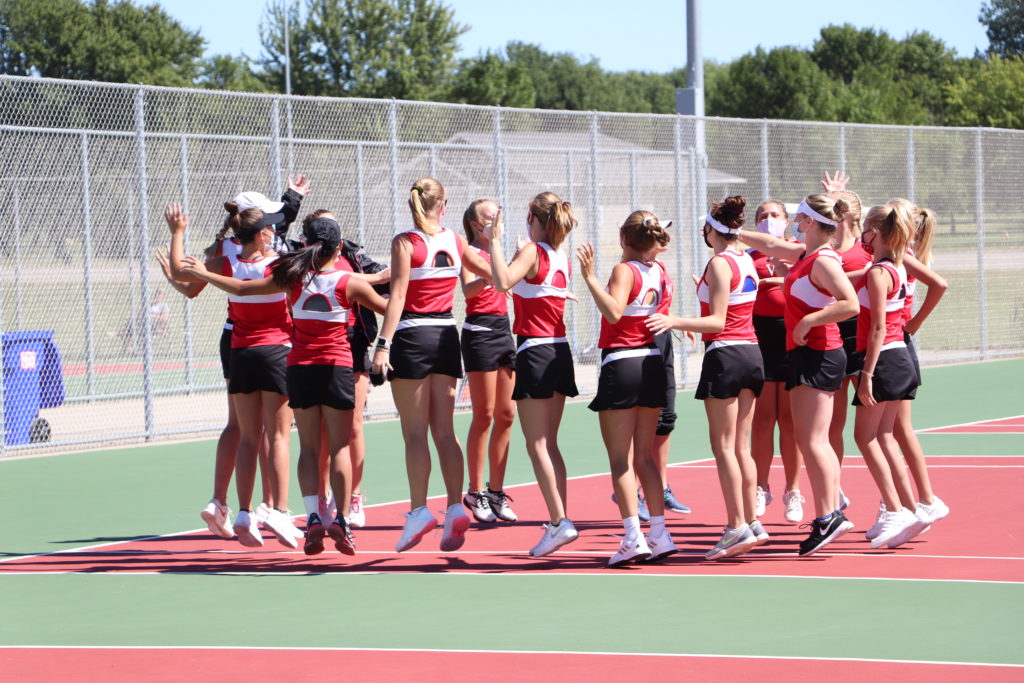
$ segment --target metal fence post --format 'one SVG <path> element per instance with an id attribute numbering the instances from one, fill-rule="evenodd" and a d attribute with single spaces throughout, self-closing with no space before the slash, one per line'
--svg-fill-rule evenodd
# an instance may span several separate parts
<path id="1" fill-rule="evenodd" d="M 389 133 L 390 171 L 392 191 L 393 234 L 397 234 L 399 230 L 399 217 L 400 213 L 399 194 L 398 143 L 397 101 L 393 99 L 388 102 L 389 110 Z"/>
<path id="2" fill-rule="evenodd" d="M 976 203 L 977 245 L 977 258 L 979 333 L 979 347 L 981 359 L 987 359 L 988 353 L 986 303 L 985 258 L 985 225 L 984 192 L 983 130 L 977 128 L 975 134 L 976 177 L 975 199 Z"/>
<path id="3" fill-rule="evenodd" d="M 280 99 L 274 98 L 271 108 L 270 133 L 271 137 L 270 144 L 270 165 L 271 181 L 270 185 L 273 189 L 276 197 L 282 195 L 282 183 L 281 179 L 282 171 L 281 138 L 280 115 Z"/>
<path id="4" fill-rule="evenodd" d="M 676 204 L 676 216 L 675 221 L 679 228 L 677 235 L 685 230 L 687 212 L 685 207 L 684 190 L 682 136 L 682 118 L 677 115 L 674 122 L 673 135 L 674 152 L 673 156 Z M 676 284 L 675 301 L 676 314 L 682 316 L 684 312 L 682 292 L 683 280 L 682 276 L 685 259 L 685 240 L 676 238 L 677 265 L 674 280 Z M 682 371 L 682 384 L 686 384 L 688 377 L 688 357 L 682 344 L 680 344 L 677 356 L 681 361 Z"/>
<path id="5" fill-rule="evenodd" d="M 86 348 L 86 395 L 93 398 L 95 391 L 95 342 L 94 335 L 95 329 L 93 295 L 93 258 L 91 192 L 88 135 L 83 132 L 80 136 L 80 165 L 83 225 L 83 271 Z"/>
<path id="6" fill-rule="evenodd" d="M 495 184 L 496 196 L 501 206 L 506 206 L 508 202 L 507 189 L 505 185 L 504 168 L 505 161 L 504 156 L 504 149 L 502 132 L 501 107 L 495 107 L 493 114 L 494 162 Z M 506 232 L 506 243 L 509 236 Z"/>
<path id="7" fill-rule="evenodd" d="M 138 259 L 140 271 L 140 291 L 141 305 L 138 313 L 142 335 L 143 349 L 143 369 L 144 428 L 146 441 L 152 440 L 154 427 L 153 403 L 154 397 L 152 358 L 152 340 L 148 314 L 150 303 L 148 259 L 149 230 L 147 164 L 145 138 L 145 115 L 144 88 L 140 86 L 135 90 L 135 127 L 136 161 L 138 180 L 139 220 Z"/>
<path id="8" fill-rule="evenodd" d="M 630 212 L 639 209 L 637 174 L 637 154 L 634 150 L 629 153 L 629 177 L 630 199 Z"/>
<path id="9" fill-rule="evenodd" d="M 594 245 L 594 268 L 599 278 L 602 277 L 601 272 L 602 261 L 601 256 L 602 252 L 600 235 L 601 231 L 601 213 L 598 192 L 599 165 L 598 160 L 598 138 L 599 120 L 597 111 L 593 111 L 591 115 L 590 146 L 590 156 L 589 213 L 591 227 L 588 232 L 591 236 L 590 240 Z M 593 330 L 599 330 L 601 315 L 595 305 L 592 309 Z M 568 257 L 572 260 L 573 254 L 571 250 Z"/>
<path id="10" fill-rule="evenodd" d="M 768 123 L 766 119 L 762 119 L 760 128 L 761 148 L 761 168 L 762 190 L 762 201 L 767 201 L 771 199 L 769 165 L 768 138 Z"/>
<path id="11" fill-rule="evenodd" d="M 364 185 L 363 148 L 362 144 L 357 144 L 355 148 L 356 193 L 356 216 L 358 228 L 359 244 L 365 246 L 366 240 L 365 204 Z"/>
<path id="12" fill-rule="evenodd" d="M 847 157 L 846 142 L 846 127 L 843 125 L 839 125 L 839 168 L 845 171 L 847 168 L 847 162 L 846 155 Z"/>
<path id="13" fill-rule="evenodd" d="M 908 193 L 907 197 L 911 202 L 915 201 L 916 191 L 916 165 L 915 161 L 916 153 L 915 147 L 914 128 L 908 126 L 907 133 L 907 163 Z"/>
<path id="14" fill-rule="evenodd" d="M 188 393 L 192 393 L 194 385 L 194 359 L 193 336 L 193 303 L 191 299 L 185 297 L 183 322 L 184 328 L 186 386 Z M 186 135 L 180 137 L 179 149 L 181 190 L 181 199 L 184 212 L 188 214 L 190 210 L 190 195 L 188 165 L 188 144 Z M 186 254 L 190 252 L 190 231 L 186 231 L 184 237 L 184 249 Z"/>
<path id="15" fill-rule="evenodd" d="M 18 181 L 13 182 L 13 191 L 14 235 L 14 258 L 15 262 L 14 285 L 14 326 L 17 330 L 22 328 L 21 312 L 22 302 L 22 255 L 20 197 L 20 190 Z"/>

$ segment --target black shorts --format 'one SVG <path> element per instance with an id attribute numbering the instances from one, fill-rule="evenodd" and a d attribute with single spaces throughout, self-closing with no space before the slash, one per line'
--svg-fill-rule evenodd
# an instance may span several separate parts
<path id="1" fill-rule="evenodd" d="M 877 402 L 908 400 L 913 399 L 917 385 L 917 372 L 907 346 L 899 346 L 881 349 L 872 377 L 872 394 Z M 857 406 L 862 405 L 858 396 L 855 392 L 852 405 Z M 863 366 L 864 352 L 859 352 L 861 358 Z"/>
<path id="2" fill-rule="evenodd" d="M 915 398 L 916 396 L 917 387 L 922 386 L 922 377 L 920 368 L 919 359 L 917 354 L 916 343 L 912 336 L 905 332 L 904 333 L 904 340 L 913 363 L 916 375 L 916 386 L 911 392 L 910 398 Z"/>
<path id="3" fill-rule="evenodd" d="M 466 317 L 461 336 L 461 349 L 465 372 L 485 372 L 494 371 L 502 367 L 515 368 L 515 348 L 507 315 L 487 314 L 474 314 Z"/>
<path id="4" fill-rule="evenodd" d="M 292 365 L 287 367 L 287 380 L 289 407 L 296 409 L 304 409 L 319 406 L 325 406 L 339 410 L 354 410 L 354 373 L 351 367 L 336 365 Z"/>
<path id="5" fill-rule="evenodd" d="M 754 315 L 752 320 L 758 341 L 758 347 L 762 356 L 765 381 L 772 382 L 785 382 L 787 377 L 786 329 L 783 317 L 761 316 Z"/>
<path id="6" fill-rule="evenodd" d="M 390 360 L 393 370 L 388 372 L 388 379 L 422 379 L 431 374 L 439 374 L 458 378 L 462 377 L 460 342 L 457 328 L 450 312 L 439 314 L 419 314 L 403 312 L 401 322 L 410 321 L 413 325 L 397 330 L 393 339 L 390 354 Z M 419 321 L 430 321 L 425 324 Z"/>
<path id="7" fill-rule="evenodd" d="M 348 328 L 347 334 L 352 353 L 353 365 L 352 369 L 354 373 L 363 372 L 369 372 L 372 364 L 369 353 L 370 342 L 366 338 L 363 328 L 359 326 L 351 327 Z"/>
<path id="8" fill-rule="evenodd" d="M 666 376 L 664 364 L 660 353 L 653 345 L 649 348 L 638 349 L 632 348 L 621 348 L 603 349 L 597 393 L 588 407 L 594 411 L 629 409 L 635 407 L 664 408 L 666 403 Z M 644 353 L 648 355 L 632 355 L 637 353 Z"/>
<path id="9" fill-rule="evenodd" d="M 222 332 L 219 343 L 219 352 L 223 376 L 227 380 L 230 376 L 230 363 L 231 349 L 232 329 L 225 328 Z"/>
<path id="10" fill-rule="evenodd" d="M 857 316 L 841 321 L 837 324 L 843 344 L 843 349 L 846 355 L 845 376 L 850 377 L 858 374 L 863 364 L 863 356 L 858 356 L 856 349 L 856 340 Z"/>
<path id="11" fill-rule="evenodd" d="M 534 337 L 518 336 L 515 364 L 516 377 L 512 400 L 552 398 L 556 392 L 568 397 L 576 397 L 579 393 L 575 380 L 572 352 L 568 342 L 529 344 Z"/>
<path id="12" fill-rule="evenodd" d="M 749 389 L 758 397 L 761 393 L 764 382 L 763 362 L 759 348 L 754 342 L 721 346 L 705 351 L 701 374 L 694 397 L 699 400 L 712 399 L 724 399 L 738 397 L 742 390 Z"/>
<path id="13" fill-rule="evenodd" d="M 288 345 L 265 345 L 231 349 L 230 360 L 231 375 L 228 387 L 228 394 L 246 394 L 258 391 L 266 391 L 286 395 L 287 391 L 286 371 L 288 354 L 292 348 Z"/>
<path id="14" fill-rule="evenodd" d="M 798 346 L 788 351 L 788 375 L 786 385 L 787 391 L 802 384 L 822 391 L 834 392 L 839 390 L 845 377 L 846 361 L 846 352 L 841 348 L 824 351 L 812 349 L 806 346 Z"/>
<path id="15" fill-rule="evenodd" d="M 664 436 L 669 434 L 674 430 L 677 414 L 675 409 L 676 393 L 676 381 L 674 365 L 674 353 L 672 331 L 666 331 L 654 336 L 654 344 L 661 351 L 663 364 L 665 368 L 666 383 L 665 396 L 665 405 L 661 411 L 656 431 L 656 435 Z"/>

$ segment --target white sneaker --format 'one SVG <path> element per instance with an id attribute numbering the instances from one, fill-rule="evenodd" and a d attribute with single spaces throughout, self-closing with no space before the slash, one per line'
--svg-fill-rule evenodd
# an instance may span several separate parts
<path id="1" fill-rule="evenodd" d="M 908 526 L 905 530 L 892 539 L 887 544 L 889 548 L 895 548 L 911 540 L 917 536 L 925 532 L 930 526 L 929 518 L 921 512 L 915 510 L 914 515 L 915 521 Z"/>
<path id="2" fill-rule="evenodd" d="M 462 501 L 465 506 L 469 508 L 477 522 L 482 523 L 491 523 L 495 522 L 497 518 L 490 506 L 489 498 L 481 492 L 467 492 Z"/>
<path id="3" fill-rule="evenodd" d="M 424 536 L 437 526 L 437 520 L 429 511 L 426 506 L 421 506 L 405 514 L 406 518 L 402 534 L 396 546 L 396 552 L 402 552 L 408 550 L 417 545 Z"/>
<path id="4" fill-rule="evenodd" d="M 451 552 L 461 548 L 465 540 L 465 534 L 470 525 L 470 520 L 460 502 L 448 507 L 445 513 L 444 529 L 439 549 L 443 552 Z"/>
<path id="5" fill-rule="evenodd" d="M 918 502 L 916 511 L 923 512 L 931 524 L 932 524 L 946 517 L 950 511 L 949 507 L 940 499 L 936 495 L 932 504 L 928 505 Z"/>
<path id="6" fill-rule="evenodd" d="M 875 523 L 866 531 L 865 536 L 868 540 L 873 540 L 878 536 L 881 531 L 883 522 L 885 518 L 886 509 L 884 503 L 880 502 L 879 509 L 876 518 Z"/>
<path id="7" fill-rule="evenodd" d="M 799 490 L 794 489 L 784 492 L 782 501 L 785 506 L 785 518 L 788 522 L 795 523 L 801 522 L 803 518 L 803 503 L 806 502 L 804 497 L 800 494 Z"/>
<path id="8" fill-rule="evenodd" d="M 766 506 L 773 502 L 773 496 L 770 491 L 765 489 L 757 485 L 755 503 L 755 516 L 759 517 L 764 515 Z"/>
<path id="9" fill-rule="evenodd" d="M 211 533 L 223 538 L 230 539 L 234 537 L 234 533 L 232 529 L 230 517 L 231 511 L 229 507 L 220 503 L 216 499 L 212 499 L 201 512 L 201 517 L 207 525 Z"/>
<path id="10" fill-rule="evenodd" d="M 263 547 L 263 540 L 259 531 L 258 521 L 254 513 L 242 510 L 238 514 L 232 527 L 234 532 L 238 537 L 239 542 L 244 546 L 249 547 Z"/>
<path id="11" fill-rule="evenodd" d="M 639 534 L 635 539 L 624 538 L 617 553 L 610 558 L 608 562 L 608 568 L 614 568 L 619 567 L 643 560 L 651 556 L 651 551 L 643 534 Z"/>
<path id="12" fill-rule="evenodd" d="M 350 526 L 354 528 L 360 528 L 364 526 L 366 521 L 366 514 L 364 509 L 366 497 L 362 494 L 353 494 L 350 499 L 349 512 L 348 518 Z"/>
<path id="13" fill-rule="evenodd" d="M 304 534 L 295 527 L 290 514 L 276 509 L 271 509 L 270 513 L 267 517 L 264 523 L 266 528 L 272 531 L 281 545 L 291 549 L 297 549 L 299 546 L 299 539 L 304 538 Z"/>
<path id="14" fill-rule="evenodd" d="M 680 551 L 675 544 L 669 531 L 665 528 L 661 534 L 657 535 L 651 533 L 646 536 L 647 545 L 650 551 L 650 556 L 641 561 L 645 563 L 651 563 L 659 561 Z"/>
<path id="15" fill-rule="evenodd" d="M 265 502 L 261 502 L 252 513 L 255 517 L 262 528 L 267 529 L 266 521 L 272 509 Z"/>
<path id="16" fill-rule="evenodd" d="M 722 559 L 734 556 L 747 551 L 756 545 L 756 538 L 746 523 L 737 528 L 733 529 L 725 527 L 722 537 L 711 550 L 706 553 L 706 559 Z"/>
<path id="17" fill-rule="evenodd" d="M 519 519 L 516 514 L 511 508 L 509 504 L 511 497 L 506 494 L 503 490 L 495 492 L 488 488 L 484 490 L 483 495 L 487 497 L 489 504 L 497 519 L 507 522 L 515 522 Z"/>
<path id="18" fill-rule="evenodd" d="M 839 510 L 843 511 L 852 504 L 850 500 L 841 488 L 839 491 Z"/>
<path id="19" fill-rule="evenodd" d="M 768 541 L 770 537 L 759 520 L 755 520 L 748 524 L 751 532 L 755 538 L 755 546 L 761 545 Z"/>
<path id="20" fill-rule="evenodd" d="M 578 538 L 578 533 L 573 524 L 568 518 L 563 518 L 557 525 L 543 524 L 544 531 L 543 535 L 539 543 L 528 552 L 533 557 L 540 557 L 545 556 L 553 552 L 562 546 L 574 541 Z"/>
<path id="21" fill-rule="evenodd" d="M 915 515 L 906 509 L 902 509 L 896 512 L 884 512 L 885 516 L 882 522 L 882 526 L 879 533 L 875 538 L 871 540 L 871 548 L 877 548 L 889 544 L 907 529 L 918 521 Z"/>

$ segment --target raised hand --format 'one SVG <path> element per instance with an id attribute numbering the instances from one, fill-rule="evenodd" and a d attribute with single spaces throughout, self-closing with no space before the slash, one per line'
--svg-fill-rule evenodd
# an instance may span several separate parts
<path id="1" fill-rule="evenodd" d="M 295 178 L 289 179 L 288 188 L 294 191 L 304 198 L 307 195 L 310 189 L 311 181 L 305 174 L 299 174 Z"/>
<path id="2" fill-rule="evenodd" d="M 585 243 L 577 248 L 576 252 L 581 266 L 581 273 L 584 279 L 588 279 L 595 276 L 594 258 L 594 247 L 589 243 Z"/>
<path id="3" fill-rule="evenodd" d="M 164 217 L 169 229 L 172 234 L 183 233 L 186 229 L 188 225 L 188 214 L 184 212 L 180 203 L 171 203 L 165 208 Z"/>
<path id="4" fill-rule="evenodd" d="M 827 171 L 824 172 L 824 178 L 820 181 L 822 186 L 826 193 L 831 192 L 845 190 L 850 178 L 844 171 L 836 170 L 831 177 Z"/>

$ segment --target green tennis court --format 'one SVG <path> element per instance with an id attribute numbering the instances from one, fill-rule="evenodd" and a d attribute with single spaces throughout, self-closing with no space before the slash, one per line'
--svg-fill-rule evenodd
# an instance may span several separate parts
<path id="1" fill-rule="evenodd" d="M 634 677 L 730 679 L 749 674 L 763 680 L 816 676 L 855 681 L 870 676 L 916 680 L 1022 680 L 1023 676 L 1024 535 L 1015 527 L 1024 475 L 1024 420 L 1024 395 L 1024 358 L 926 369 L 914 420 L 919 431 L 959 425 L 950 431 L 921 433 L 936 489 L 953 511 L 931 531 L 897 550 L 871 550 L 862 533 L 873 521 L 878 497 L 849 437 L 843 476 L 856 529 L 814 558 L 796 559 L 796 544 L 807 532 L 784 522 L 778 502 L 763 517 L 772 540 L 732 562 L 707 562 L 701 557 L 720 532 L 724 511 L 711 458 L 702 406 L 681 393 L 669 481 L 694 514 L 670 518 L 669 527 L 683 552 L 660 565 L 605 570 L 621 526 L 608 495 L 607 463 L 595 416 L 580 402 L 567 407 L 561 440 L 571 478 L 568 509 L 581 532 L 581 540 L 537 561 L 525 552 L 540 534 L 542 507 L 516 426 L 507 480 L 520 523 L 470 531 L 463 551 L 442 554 L 430 535 L 412 553 L 394 554 L 407 492 L 401 436 L 395 421 L 367 424 L 368 527 L 357 532 L 355 558 L 329 551 L 312 559 L 269 541 L 256 551 L 211 536 L 198 518 L 212 478 L 212 440 L 0 461 L 0 510 L 5 521 L 0 548 L 0 670 L 6 680 L 182 680 L 305 679 L 334 673 L 363 680 L 443 680 L 480 674 L 514 680 L 576 677 L 602 681 Z M 293 477 L 291 510 L 303 509 Z M 467 416 L 457 416 L 457 429 L 465 434 Z M 435 466 L 433 494 L 442 493 Z"/>

